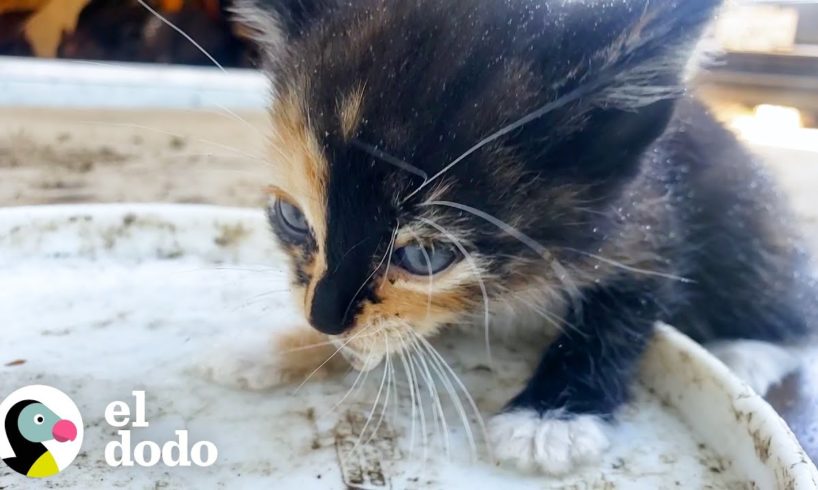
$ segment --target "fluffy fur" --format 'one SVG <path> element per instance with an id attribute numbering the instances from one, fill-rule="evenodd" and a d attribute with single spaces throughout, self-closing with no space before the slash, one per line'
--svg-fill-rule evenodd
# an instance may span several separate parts
<path id="1" fill-rule="evenodd" d="M 470 323 L 481 329 L 523 322 L 554 335 L 526 386 L 489 427 L 501 458 L 552 474 L 595 459 L 606 448 L 605 426 L 626 400 L 634 369 L 658 319 L 680 327 L 700 341 L 727 338 L 788 342 L 805 336 L 814 318 L 815 289 L 802 270 L 806 260 L 794 240 L 778 198 L 750 155 L 683 89 L 683 74 L 690 51 L 718 3 L 714 0 L 470 0 L 454 2 L 439 0 L 262 0 L 237 2 L 236 12 L 257 37 L 275 94 L 270 156 L 277 169 L 270 216 L 276 235 L 292 259 L 294 289 L 311 325 L 330 337 L 355 366 L 372 368 L 387 351 L 398 351 L 454 323 Z M 438 274 L 412 274 L 398 259 L 408 247 L 418 244 L 429 254 L 437 247 L 450 246 L 460 258 Z M 300 209 L 309 229 L 303 236 L 291 233 L 276 206 L 281 201 Z"/>

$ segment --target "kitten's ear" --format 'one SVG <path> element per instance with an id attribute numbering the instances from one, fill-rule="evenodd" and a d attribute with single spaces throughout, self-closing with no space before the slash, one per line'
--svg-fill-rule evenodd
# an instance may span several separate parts
<path id="1" fill-rule="evenodd" d="M 568 2 L 564 13 L 577 29 L 571 34 L 577 45 L 568 48 L 577 66 L 565 86 L 585 91 L 578 101 L 542 123 L 550 123 L 563 131 L 560 141 L 550 148 L 553 155 L 587 179 L 617 181 L 637 171 L 636 160 L 652 142 L 663 133 L 674 109 L 674 101 L 684 93 L 685 72 L 692 52 L 704 28 L 720 4 L 720 0 L 593 0 L 581 2 Z"/>
<path id="2" fill-rule="evenodd" d="M 721 0 L 613 0 L 590 2 L 599 6 L 592 23 L 591 32 L 602 34 L 603 44 L 595 47 L 594 51 L 586 54 L 591 71 L 590 76 L 600 84 L 600 90 L 597 94 L 597 104 L 633 109 L 679 94 L 690 56 L 703 30 L 721 4 Z"/>
<path id="3" fill-rule="evenodd" d="M 231 9 L 237 22 L 248 31 L 249 36 L 260 46 L 267 56 L 277 58 L 292 39 L 299 37 L 308 29 L 324 14 L 329 7 L 329 0 L 235 0 Z"/>

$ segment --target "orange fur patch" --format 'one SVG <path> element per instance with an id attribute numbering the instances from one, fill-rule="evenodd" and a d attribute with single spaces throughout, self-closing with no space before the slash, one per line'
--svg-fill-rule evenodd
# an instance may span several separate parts
<path id="1" fill-rule="evenodd" d="M 310 275 L 314 279 L 321 277 L 326 270 L 326 261 L 322 249 L 327 237 L 327 219 L 326 210 L 327 204 L 328 164 L 305 116 L 305 104 L 296 93 L 283 94 L 274 106 L 272 115 L 273 131 L 270 141 L 274 168 L 273 176 L 274 182 L 270 188 L 271 192 L 298 206 L 304 214 L 314 234 L 319 249 L 313 261 Z M 311 303 L 315 281 L 306 289 L 304 305 L 306 312 Z"/>
<path id="2" fill-rule="evenodd" d="M 275 355 L 279 357 L 282 365 L 282 373 L 289 382 L 300 382 L 331 357 L 337 349 L 328 343 L 328 337 L 306 326 L 291 331 L 287 331 L 277 335 L 273 340 Z M 335 356 L 321 367 L 320 371 L 316 372 L 315 376 L 320 376 L 328 374 L 344 365 L 343 358 Z"/>
<path id="3" fill-rule="evenodd" d="M 355 319 L 356 326 L 362 326 L 374 324 L 384 321 L 405 321 L 418 333 L 424 336 L 433 334 L 441 325 L 453 320 L 471 303 L 468 295 L 461 291 L 436 292 L 432 289 L 431 306 L 428 293 L 422 293 L 394 285 L 388 280 L 382 282 L 377 292 L 380 300 L 377 304 L 367 302 Z"/>
<path id="4" fill-rule="evenodd" d="M 352 138 L 360 125 L 362 115 L 364 91 L 362 85 L 355 89 L 339 100 L 338 107 L 338 114 L 342 135 L 346 141 Z"/>

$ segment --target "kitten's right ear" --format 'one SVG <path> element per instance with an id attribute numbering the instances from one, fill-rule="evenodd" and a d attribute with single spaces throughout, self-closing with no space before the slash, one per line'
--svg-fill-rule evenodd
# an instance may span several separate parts
<path id="1" fill-rule="evenodd" d="M 248 36 L 257 43 L 266 55 L 274 59 L 279 57 L 291 41 L 303 35 L 329 8 L 329 0 L 235 0 L 231 9 L 237 22 L 248 31 Z"/>

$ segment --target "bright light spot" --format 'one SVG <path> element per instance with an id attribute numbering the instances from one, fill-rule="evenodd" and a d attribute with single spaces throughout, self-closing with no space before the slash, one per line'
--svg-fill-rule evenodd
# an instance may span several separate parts
<path id="1" fill-rule="evenodd" d="M 809 129 L 803 128 L 803 120 L 798 109 L 790 107 L 767 104 L 757 105 L 752 114 L 746 114 L 733 117 L 730 121 L 729 126 L 738 133 L 739 137 L 753 144 L 779 147 L 810 151 L 818 151 L 818 129 Z"/>
<path id="2" fill-rule="evenodd" d="M 754 113 L 754 117 L 763 124 L 783 130 L 790 130 L 803 127 L 801 115 L 798 109 L 790 107 L 766 104 L 762 104 L 755 107 Z"/>

